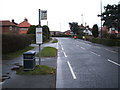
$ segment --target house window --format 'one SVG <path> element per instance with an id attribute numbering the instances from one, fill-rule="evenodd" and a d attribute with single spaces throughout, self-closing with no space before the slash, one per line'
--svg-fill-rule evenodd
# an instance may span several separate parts
<path id="1" fill-rule="evenodd" d="M 20 28 L 20 30 L 28 30 L 28 28 Z"/>
<path id="2" fill-rule="evenodd" d="M 12 31 L 12 26 L 11 27 L 10 25 L 9 30 Z"/>

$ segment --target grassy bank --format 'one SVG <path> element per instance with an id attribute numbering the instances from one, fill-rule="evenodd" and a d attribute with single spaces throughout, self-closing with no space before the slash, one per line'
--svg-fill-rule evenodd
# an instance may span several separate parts
<path id="1" fill-rule="evenodd" d="M 59 40 L 55 39 L 51 42 L 53 43 L 57 43 L 58 41 Z"/>
<path id="2" fill-rule="evenodd" d="M 38 56 L 45 57 L 53 57 L 57 56 L 57 49 L 53 47 L 45 47 L 40 51 L 42 52 L 40 52 L 35 56 L 37 56 L 40 57 Z"/>
<path id="3" fill-rule="evenodd" d="M 24 70 L 22 66 L 19 70 L 16 70 L 16 74 L 25 75 L 42 75 L 55 74 L 56 70 L 55 68 L 49 67 L 45 65 L 36 65 L 34 69 L 35 70 L 25 71 Z"/>
<path id="4" fill-rule="evenodd" d="M 26 48 L 22 50 L 17 51 L 12 53 L 4 54 L 2 56 L 2 60 L 12 59 L 19 56 L 20 55 L 21 55 L 25 52 L 34 48 L 34 47 L 29 46 L 29 47 Z"/>

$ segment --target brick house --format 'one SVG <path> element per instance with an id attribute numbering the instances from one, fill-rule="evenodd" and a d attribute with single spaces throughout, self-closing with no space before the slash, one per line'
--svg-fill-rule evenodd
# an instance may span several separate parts
<path id="1" fill-rule="evenodd" d="M 25 17 L 24 21 L 17 25 L 19 28 L 19 34 L 26 34 L 30 26 L 31 26 L 27 19 Z"/>
<path id="2" fill-rule="evenodd" d="M 68 30 L 63 33 L 66 35 L 70 35 L 70 32 L 72 31 Z"/>
<path id="3" fill-rule="evenodd" d="M 4 20 L 0 21 L 0 27 L 2 27 L 2 33 L 12 33 L 10 32 L 14 33 L 18 33 L 19 31 L 17 25 L 12 22 L 11 22 L 8 20 Z"/>

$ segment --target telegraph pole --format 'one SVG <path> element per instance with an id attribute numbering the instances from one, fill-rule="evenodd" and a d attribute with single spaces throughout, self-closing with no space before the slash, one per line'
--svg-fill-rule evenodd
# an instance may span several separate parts
<path id="1" fill-rule="evenodd" d="M 82 24 L 85 24 L 84 23 L 83 14 L 81 14 L 82 20 Z M 83 26 L 84 26 L 85 25 L 83 25 Z"/>
<path id="2" fill-rule="evenodd" d="M 101 39 L 102 37 L 102 0 L 101 1 L 100 3 L 101 7 Z"/>

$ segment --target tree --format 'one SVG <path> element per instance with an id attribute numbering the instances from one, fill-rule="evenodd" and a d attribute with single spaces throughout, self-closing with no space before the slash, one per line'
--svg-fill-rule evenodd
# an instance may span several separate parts
<path id="1" fill-rule="evenodd" d="M 108 29 L 113 27 L 117 30 L 120 31 L 120 25 L 119 27 L 120 23 L 120 4 L 116 5 L 115 4 L 113 5 L 109 5 L 108 3 L 108 5 L 104 7 L 104 11 L 105 10 L 101 15 L 97 15 L 103 19 L 101 20 L 105 22 L 104 23 L 103 25 L 106 25 Z"/>
<path id="2" fill-rule="evenodd" d="M 79 27 L 77 22 L 71 22 L 73 23 L 69 23 L 70 29 L 74 34 L 78 34 L 79 30 Z"/>
<path id="3" fill-rule="evenodd" d="M 50 31 L 48 26 L 44 25 L 42 28 L 43 34 L 43 42 L 49 40 L 50 38 Z"/>
<path id="4" fill-rule="evenodd" d="M 92 34 L 95 38 L 98 37 L 99 33 L 98 29 L 98 25 L 96 23 L 94 26 L 93 24 L 92 33 Z"/>
<path id="5" fill-rule="evenodd" d="M 36 32 L 36 26 L 35 25 L 31 25 L 28 30 L 27 33 L 28 34 L 35 34 Z"/>

